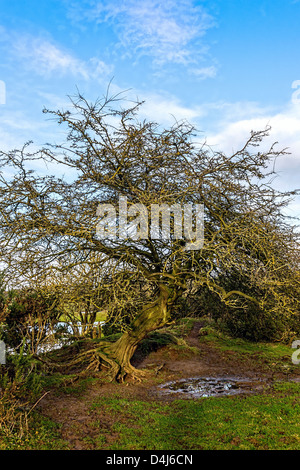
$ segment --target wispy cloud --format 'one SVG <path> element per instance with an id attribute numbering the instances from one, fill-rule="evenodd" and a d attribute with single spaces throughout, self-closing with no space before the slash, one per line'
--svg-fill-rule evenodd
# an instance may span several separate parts
<path id="1" fill-rule="evenodd" d="M 62 76 L 67 75 L 71 75 L 85 80 L 94 79 L 105 76 L 106 77 L 112 73 L 112 67 L 97 58 L 92 58 L 87 61 L 81 60 L 48 40 L 27 36 L 18 39 L 14 44 L 14 52 L 23 62 L 25 67 L 34 70 L 37 74 L 48 77 L 54 74 L 58 74 Z"/>
<path id="2" fill-rule="evenodd" d="M 203 111 L 201 107 L 195 106 L 192 108 L 185 106 L 175 97 L 156 93 L 143 93 L 143 97 L 146 101 L 140 109 L 140 115 L 148 120 L 156 122 L 163 125 L 169 126 L 175 124 L 176 121 L 187 121 L 191 123 L 196 123 L 199 118 L 203 116 Z"/>
<path id="3" fill-rule="evenodd" d="M 53 75 L 63 77 L 69 75 L 80 79 L 87 80 L 102 78 L 106 79 L 111 77 L 113 69 L 112 65 L 108 64 L 96 57 L 92 57 L 87 60 L 83 60 L 75 56 L 72 51 L 69 51 L 62 47 L 50 38 L 42 36 L 35 36 L 25 33 L 24 34 L 6 30 L 5 28 L 0 26 L 1 39 L 0 40 L 5 47 L 9 52 L 10 57 L 16 62 L 22 65 L 23 70 L 30 70 L 43 77 L 50 79 Z"/>
<path id="4" fill-rule="evenodd" d="M 289 102 L 283 109 L 277 111 L 269 109 L 258 108 L 252 103 L 244 103 L 244 107 L 248 112 L 248 118 L 242 108 L 242 103 L 230 104 L 231 103 L 223 104 L 223 109 L 226 109 L 226 115 L 220 111 L 221 117 L 219 125 L 219 131 L 212 133 L 206 137 L 208 144 L 212 146 L 215 150 L 223 151 L 229 155 L 242 148 L 246 141 L 250 136 L 251 130 L 256 131 L 263 130 L 269 126 L 270 130 L 269 136 L 262 142 L 261 147 L 262 150 L 269 148 L 273 143 L 278 142 L 277 147 L 278 150 L 287 149 L 288 154 L 276 161 L 276 170 L 279 176 L 277 180 L 279 185 L 287 189 L 300 188 L 298 171 L 300 160 L 300 139 L 299 135 L 300 121 L 300 103 Z"/>
<path id="5" fill-rule="evenodd" d="M 123 48 L 125 55 L 138 57 L 143 56 L 150 56 L 156 65 L 161 65 L 169 62 L 186 65 L 197 62 L 199 55 L 204 54 L 206 50 L 202 42 L 203 37 L 208 29 L 214 25 L 214 19 L 199 5 L 195 6 L 193 0 L 121 0 L 117 2 L 110 0 L 99 1 L 89 0 L 90 8 L 84 11 L 80 18 L 100 23 L 107 22 L 111 24 L 117 34 L 118 46 Z M 79 3 L 73 1 L 73 14 L 78 19 L 78 11 Z"/>
<path id="6" fill-rule="evenodd" d="M 191 68 L 189 71 L 189 73 L 202 80 L 208 78 L 212 78 L 216 77 L 217 73 L 217 67 L 214 65 L 210 65 L 212 66 L 196 68 Z"/>

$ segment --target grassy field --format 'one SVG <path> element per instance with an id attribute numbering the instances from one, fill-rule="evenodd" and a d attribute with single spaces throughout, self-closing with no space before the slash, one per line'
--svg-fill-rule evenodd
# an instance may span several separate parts
<path id="1" fill-rule="evenodd" d="M 111 385 L 104 394 L 97 377 L 87 377 L 72 384 L 63 386 L 64 377 L 59 375 L 48 377 L 43 390 L 51 390 L 52 398 L 49 408 L 55 407 L 62 412 L 49 419 L 38 405 L 27 414 L 23 424 L 10 429 L 0 428 L 0 450 L 15 450 L 72 450 L 75 445 L 70 435 L 80 438 L 81 448 L 95 450 L 300 450 L 300 382 L 296 380 L 289 380 L 289 373 L 294 372 L 293 378 L 300 377 L 299 367 L 291 364 L 291 347 L 279 344 L 257 344 L 231 338 L 211 328 L 203 328 L 204 334 L 198 338 L 201 352 L 201 345 L 208 345 L 218 351 L 224 352 L 235 359 L 253 361 L 261 368 L 261 373 L 283 372 L 282 378 L 269 381 L 267 386 L 258 393 L 223 397 L 215 397 L 195 399 L 170 399 L 158 400 L 150 396 L 135 392 L 143 390 L 139 386 L 122 384 Z M 177 351 L 184 346 L 172 345 L 164 347 L 164 354 L 170 354 L 170 350 Z M 163 376 L 152 378 L 151 385 L 160 383 L 167 378 Z M 186 330 L 181 330 L 182 337 L 186 336 Z M 143 387 L 147 390 L 147 379 Z M 5 410 L 2 406 L 2 417 Z M 65 416 L 63 422 L 61 416 Z"/>
<path id="2" fill-rule="evenodd" d="M 101 421 L 97 422 L 99 431 L 99 435 L 96 440 L 96 445 L 100 450 L 104 446 L 109 449 L 119 450 L 124 449 L 177 450 L 185 449 L 226 450 L 243 449 L 247 450 L 258 449 L 300 449 L 300 426 L 299 422 L 300 412 L 299 394 L 300 384 L 277 384 L 270 393 L 262 396 L 209 398 L 194 400 L 179 400 L 166 404 L 151 402 L 124 400 L 117 396 L 98 400 L 93 406 L 93 410 L 104 409 L 108 413 L 116 416 L 118 420 L 110 430 L 118 435 L 115 441 L 107 446 L 107 436 L 101 427 Z"/>
<path id="3" fill-rule="evenodd" d="M 90 433 L 87 433 L 86 442 L 88 448 L 100 450 L 216 450 L 300 450 L 300 405 L 299 401 L 300 383 L 278 383 L 266 394 L 253 396 L 210 398 L 194 400 L 176 400 L 169 403 L 125 399 L 115 394 L 114 396 L 96 399 L 89 410 L 93 415 Z M 47 450 L 70 449 L 69 443 L 61 438 L 59 425 L 43 417 L 37 413 L 30 417 L 29 430 L 20 437 L 12 435 L 0 439 L 0 449 L 35 450 Z M 110 416 L 111 426 L 103 425 L 103 415 Z"/>

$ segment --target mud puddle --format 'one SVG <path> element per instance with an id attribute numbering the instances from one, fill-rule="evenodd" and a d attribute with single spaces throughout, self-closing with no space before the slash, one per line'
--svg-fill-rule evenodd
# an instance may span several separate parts
<path id="1" fill-rule="evenodd" d="M 161 393 L 166 394 L 180 394 L 181 399 L 183 394 L 187 398 L 196 398 L 207 397 L 226 396 L 235 395 L 243 393 L 251 393 L 262 389 L 263 385 L 262 381 L 253 381 L 253 379 L 245 379 L 230 377 L 194 377 L 190 378 L 187 378 L 176 381 L 167 382 L 159 387 Z"/>

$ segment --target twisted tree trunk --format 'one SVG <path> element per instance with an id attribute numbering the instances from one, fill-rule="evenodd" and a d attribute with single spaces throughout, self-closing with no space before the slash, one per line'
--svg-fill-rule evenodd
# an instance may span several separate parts
<path id="1" fill-rule="evenodd" d="M 152 302 L 144 306 L 140 314 L 134 320 L 131 325 L 129 330 L 122 335 L 115 343 L 105 343 L 101 349 L 100 354 L 101 360 L 110 366 L 112 378 L 122 382 L 127 375 L 137 378 L 144 373 L 135 369 L 130 362 L 133 355 L 139 343 L 151 332 L 165 325 L 168 320 L 169 313 L 168 310 L 168 301 L 170 297 L 170 290 L 165 286 L 160 284 L 158 297 Z"/>

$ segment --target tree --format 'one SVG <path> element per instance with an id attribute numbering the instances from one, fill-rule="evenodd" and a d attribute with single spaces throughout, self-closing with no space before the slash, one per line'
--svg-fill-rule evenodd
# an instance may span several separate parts
<path id="1" fill-rule="evenodd" d="M 3 167 L 11 169 L 2 174 L 0 190 L 0 223 L 2 258 L 14 279 L 16 271 L 23 283 L 41 280 L 54 272 L 69 273 L 77 266 L 87 265 L 100 273 L 98 300 L 108 310 L 108 321 L 121 315 L 123 332 L 116 342 L 101 341 L 91 353 L 98 363 L 110 368 L 112 377 L 122 381 L 127 375 L 138 377 L 142 372 L 134 369 L 130 361 L 139 342 L 152 331 L 162 327 L 170 321 L 176 300 L 189 289 L 205 288 L 218 295 L 222 302 L 235 304 L 241 297 L 263 305 L 263 299 L 254 297 L 234 287 L 227 291 L 220 280 L 223 273 L 236 270 L 266 285 L 273 294 L 286 277 L 286 270 L 293 272 L 298 269 L 293 255 L 297 247 L 292 226 L 286 223 L 281 211 L 292 194 L 278 192 L 269 185 L 267 178 L 273 174 L 272 165 L 275 159 L 287 152 L 277 151 L 274 145 L 264 151 L 258 151 L 269 130 L 252 131 L 243 148 L 229 156 L 196 141 L 197 133 L 193 126 L 185 122 L 177 122 L 166 130 L 155 123 L 138 120 L 139 103 L 123 108 L 120 96 L 107 97 L 92 104 L 80 95 L 70 99 L 70 111 L 44 111 L 68 129 L 64 143 L 45 145 L 40 151 L 30 152 L 30 143 L 21 149 L 1 153 Z M 190 220 L 187 212 L 172 214 L 162 221 L 170 223 L 170 232 L 144 231 L 150 227 L 152 209 L 196 207 L 204 207 L 204 244 L 200 243 L 194 222 L 187 228 L 193 233 L 180 235 L 180 228 Z M 33 168 L 37 160 L 56 169 L 54 173 L 39 174 Z M 125 231 L 122 213 L 125 203 L 131 228 Z"/>

